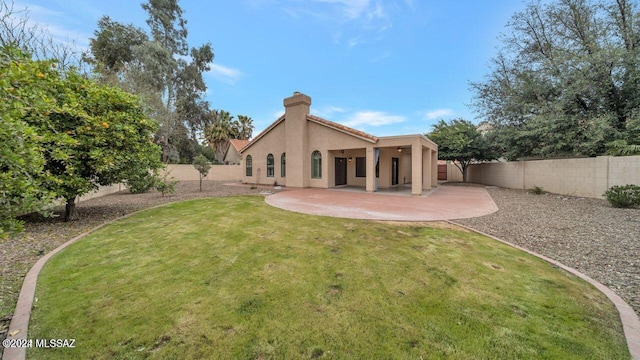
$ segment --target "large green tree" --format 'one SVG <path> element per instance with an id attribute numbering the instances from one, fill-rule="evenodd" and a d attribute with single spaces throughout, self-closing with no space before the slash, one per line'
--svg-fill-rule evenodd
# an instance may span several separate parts
<path id="1" fill-rule="evenodd" d="M 102 74 L 102 78 L 109 81 L 115 80 L 123 88 L 141 95 L 147 106 L 148 115 L 158 121 L 160 126 L 156 134 L 156 139 L 163 149 L 163 160 L 175 162 L 192 158 L 193 142 L 197 143 L 198 135 L 204 131 L 209 110 L 209 105 L 203 98 L 207 89 L 202 74 L 209 70 L 214 57 L 210 43 L 190 48 L 187 41 L 187 21 L 183 18 L 184 13 L 177 0 L 151 0 L 141 5 L 148 15 L 147 24 L 150 30 L 148 35 L 142 30 L 132 25 L 124 25 L 105 17 L 100 20 L 90 44 L 92 53 L 86 58 Z"/>
<path id="2" fill-rule="evenodd" d="M 617 146 L 633 149 L 633 144 L 640 144 L 640 139 L 628 135 L 639 117 L 640 95 L 640 15 L 636 1 L 620 0 L 557 0 L 549 2 L 533 1 L 522 10 L 514 14 L 502 39 L 502 47 L 492 62 L 491 71 L 484 80 L 470 84 L 475 93 L 474 105 L 491 129 L 494 140 L 502 146 L 506 158 L 571 156 L 576 155 L 599 155 Z"/>
<path id="3" fill-rule="evenodd" d="M 23 138 L 30 147 L 34 145 L 29 141 L 35 139 L 37 152 L 34 165 L 42 164 L 42 172 L 34 168 L 38 187 L 66 201 L 65 220 L 76 220 L 78 216 L 75 205 L 76 198 L 102 186 L 123 182 L 129 178 L 161 167 L 159 146 L 152 141 L 157 127 L 156 122 L 146 117 L 140 99 L 115 87 L 102 85 L 79 74 L 73 69 L 60 70 L 53 61 L 33 61 L 26 55 L 13 52 L 8 71 L 3 70 L 2 74 L 18 72 L 19 76 L 12 79 L 10 93 L 23 102 L 14 101 L 11 106 L 18 107 L 5 116 L 24 127 L 27 135 L 33 132 L 34 136 Z M 3 157 L 2 166 L 6 163 Z"/>
<path id="4" fill-rule="evenodd" d="M 45 118 L 52 107 L 53 98 L 48 95 L 48 88 L 52 85 L 52 81 L 44 76 L 51 64 L 42 62 L 31 62 L 18 48 L 8 47 L 0 47 L 0 237 L 22 230 L 22 222 L 15 220 L 17 216 L 36 211 L 46 211 L 48 205 L 52 204 L 54 194 L 46 190 L 43 185 L 47 177 L 44 170 L 45 160 L 40 144 L 43 138 L 32 125 L 24 121 L 24 116 L 28 114 L 35 118 Z"/>
<path id="5" fill-rule="evenodd" d="M 492 145 L 478 130 L 477 126 L 469 121 L 462 119 L 455 119 L 448 122 L 441 120 L 433 126 L 433 130 L 426 135 L 438 145 L 438 158 L 444 160 L 450 160 L 460 169 L 463 175 L 463 181 L 467 182 L 467 171 L 470 164 L 495 159 L 497 155 Z"/>

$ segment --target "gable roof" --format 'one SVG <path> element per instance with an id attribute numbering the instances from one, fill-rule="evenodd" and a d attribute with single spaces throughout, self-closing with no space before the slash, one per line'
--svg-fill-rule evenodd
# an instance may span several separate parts
<path id="1" fill-rule="evenodd" d="M 364 132 L 339 124 L 319 117 L 314 115 L 307 115 L 305 120 L 330 128 L 372 143 L 376 143 L 379 138 Z M 258 135 L 238 151 L 243 152 L 265 135 L 275 127 L 285 120 L 285 115 L 282 115 Z"/>
<path id="2" fill-rule="evenodd" d="M 250 142 L 249 140 L 231 139 L 230 138 L 230 143 L 233 147 L 238 152 Z"/>
<path id="3" fill-rule="evenodd" d="M 274 128 L 283 121 L 285 120 L 285 116 L 284 114 L 281 116 L 253 139 L 239 151 L 241 153 L 256 142 Z"/>

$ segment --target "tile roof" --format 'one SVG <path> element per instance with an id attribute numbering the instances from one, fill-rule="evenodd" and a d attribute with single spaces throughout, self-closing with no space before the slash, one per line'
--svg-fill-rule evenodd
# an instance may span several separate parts
<path id="1" fill-rule="evenodd" d="M 378 142 L 379 138 L 375 136 L 369 134 L 334 122 L 324 119 L 314 115 L 307 115 L 305 119 L 331 128 L 365 140 L 374 143 Z M 248 148 L 248 147 L 259 139 L 280 123 L 285 120 L 285 115 L 282 115 L 268 127 L 238 150 L 240 152 Z"/>
<path id="2" fill-rule="evenodd" d="M 378 141 L 378 137 L 369 134 L 337 123 L 324 119 L 314 115 L 307 115 L 307 120 L 309 120 L 332 128 L 339 131 L 361 138 L 369 141 L 374 143 Z"/>
<path id="3" fill-rule="evenodd" d="M 235 149 L 238 152 L 248 144 L 249 144 L 250 141 L 249 140 L 231 139 L 230 138 L 230 143 Z"/>

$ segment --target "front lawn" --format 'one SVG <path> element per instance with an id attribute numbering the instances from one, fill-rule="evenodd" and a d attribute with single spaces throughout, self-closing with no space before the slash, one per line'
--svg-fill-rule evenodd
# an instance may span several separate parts
<path id="1" fill-rule="evenodd" d="M 74 349 L 28 349 L 28 358 L 91 359 L 198 359 L 209 358 L 232 359 L 310 358 L 343 359 L 399 358 L 415 359 L 448 358 L 456 359 L 495 358 L 629 359 L 629 355 L 616 310 L 606 297 L 584 282 L 540 260 L 485 237 L 470 232 L 432 227 L 390 224 L 304 215 L 269 207 L 261 197 L 250 196 L 188 201 L 149 210 L 106 227 L 79 241 L 51 259 L 40 275 L 29 332 L 30 339 L 76 339 Z"/>

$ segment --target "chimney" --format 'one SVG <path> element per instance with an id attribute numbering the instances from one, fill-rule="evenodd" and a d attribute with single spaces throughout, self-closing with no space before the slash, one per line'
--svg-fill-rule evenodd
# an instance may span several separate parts
<path id="1" fill-rule="evenodd" d="M 286 113 L 289 113 L 291 111 L 299 112 L 303 112 L 305 116 L 309 114 L 309 111 L 311 103 L 311 98 L 306 95 L 296 91 L 292 96 L 284 99 L 284 104 Z"/>
<path id="2" fill-rule="evenodd" d="M 307 120 L 306 117 L 310 112 L 311 98 L 299 92 L 294 92 L 292 96 L 284 99 L 285 115 L 285 123 L 286 145 L 285 143 L 287 166 L 287 187 L 308 187 L 310 176 L 310 153 L 308 147 Z"/>

